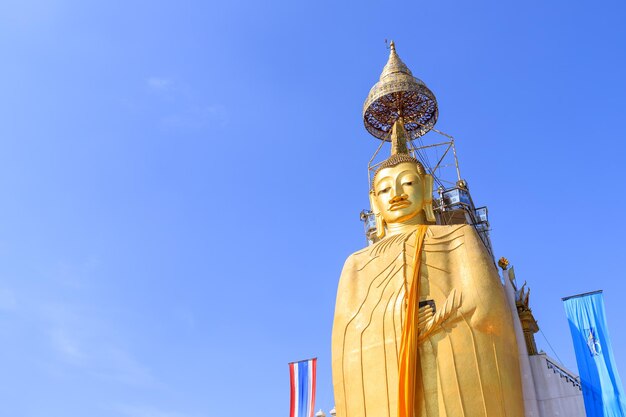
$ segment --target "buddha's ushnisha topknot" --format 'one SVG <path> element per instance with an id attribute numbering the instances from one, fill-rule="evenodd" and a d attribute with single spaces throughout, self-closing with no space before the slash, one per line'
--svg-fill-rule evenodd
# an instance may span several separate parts
<path id="1" fill-rule="evenodd" d="M 407 136 L 402 118 L 400 118 L 393 124 L 391 139 L 392 144 L 391 149 L 391 156 L 381 163 L 377 169 L 372 179 L 373 183 L 378 173 L 383 169 L 393 167 L 406 162 L 413 163 L 417 166 L 417 170 L 420 175 L 425 175 L 426 171 L 422 163 L 412 156 L 409 153 L 407 145 Z"/>

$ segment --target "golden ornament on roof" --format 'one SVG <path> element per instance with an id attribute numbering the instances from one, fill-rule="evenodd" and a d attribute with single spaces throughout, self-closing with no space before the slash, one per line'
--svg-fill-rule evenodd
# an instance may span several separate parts
<path id="1" fill-rule="evenodd" d="M 507 258 L 503 257 L 501 257 L 498 262 L 498 266 L 503 270 L 505 270 L 508 268 L 509 262 Z"/>
<path id="2" fill-rule="evenodd" d="M 405 130 L 411 139 L 415 139 L 424 135 L 434 127 L 438 116 L 438 107 L 436 99 L 432 92 L 420 79 L 416 78 L 396 53 L 395 44 L 391 40 L 389 59 L 382 72 L 379 80 L 370 91 L 363 107 L 363 115 L 365 127 L 373 136 L 382 140 L 389 141 L 392 127 L 398 119 L 402 118 Z"/>

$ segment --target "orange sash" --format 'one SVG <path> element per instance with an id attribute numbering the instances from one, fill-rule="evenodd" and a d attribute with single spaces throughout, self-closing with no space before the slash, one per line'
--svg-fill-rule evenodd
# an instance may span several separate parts
<path id="1" fill-rule="evenodd" d="M 419 225 L 416 236 L 415 252 L 413 270 L 413 279 L 409 290 L 405 324 L 402 330 L 402 335 L 399 362 L 398 417 L 414 417 L 415 408 L 415 395 L 417 384 L 421 382 L 417 380 L 419 355 L 418 344 L 418 325 L 419 309 L 420 275 L 422 249 L 428 225 Z"/>

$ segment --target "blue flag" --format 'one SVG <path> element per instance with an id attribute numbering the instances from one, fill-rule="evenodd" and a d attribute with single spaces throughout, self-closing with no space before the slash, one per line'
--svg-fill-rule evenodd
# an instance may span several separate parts
<path id="1" fill-rule="evenodd" d="M 605 317 L 603 300 L 601 291 L 579 295 L 563 299 L 573 341 L 578 368 L 580 375 L 585 408 L 587 417 L 626 417 L 626 399 L 618 372 L 616 367 Z"/>

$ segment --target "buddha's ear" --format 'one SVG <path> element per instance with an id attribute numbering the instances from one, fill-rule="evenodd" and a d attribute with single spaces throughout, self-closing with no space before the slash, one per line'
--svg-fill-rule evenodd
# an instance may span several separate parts
<path id="1" fill-rule="evenodd" d="M 424 210 L 427 221 L 432 222 L 436 221 L 432 204 L 433 198 L 432 189 L 433 191 L 433 182 L 434 180 L 432 175 L 426 174 L 423 177 L 423 182 L 424 188 L 423 192 L 424 198 Z"/>
<path id="2" fill-rule="evenodd" d="M 370 204 L 372 211 L 375 215 L 376 229 L 376 234 L 378 239 L 382 239 L 385 235 L 385 222 L 380 212 L 376 198 L 374 189 L 372 189 L 369 194 Z"/>

